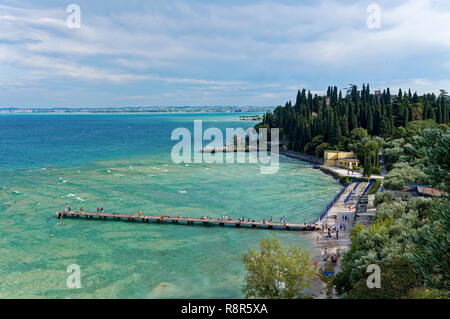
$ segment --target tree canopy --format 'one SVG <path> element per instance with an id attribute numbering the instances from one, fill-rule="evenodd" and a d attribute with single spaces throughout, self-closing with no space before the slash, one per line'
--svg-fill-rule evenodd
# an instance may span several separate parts
<path id="1" fill-rule="evenodd" d="M 245 267 L 247 271 L 243 288 L 243 292 L 246 298 L 295 299 L 306 297 L 305 289 L 310 287 L 308 280 L 314 277 L 314 270 L 307 250 L 301 247 L 293 246 L 287 248 L 283 247 L 278 239 L 276 237 L 267 239 L 262 238 L 260 242 L 260 251 L 250 249 L 243 257 Z"/>

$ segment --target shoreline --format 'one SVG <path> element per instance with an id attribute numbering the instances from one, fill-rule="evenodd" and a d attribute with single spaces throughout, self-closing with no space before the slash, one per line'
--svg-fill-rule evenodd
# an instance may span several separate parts
<path id="1" fill-rule="evenodd" d="M 321 159 L 314 156 L 300 153 L 289 150 L 280 150 L 279 153 L 280 154 L 290 158 L 292 158 L 318 165 L 322 165 L 323 163 L 323 161 Z"/>
<path id="2" fill-rule="evenodd" d="M 204 111 L 184 111 L 171 110 L 165 111 L 157 110 L 153 111 L 149 110 L 135 111 L 130 110 L 126 111 L 109 111 L 105 110 L 93 111 L 86 110 L 62 111 L 42 110 L 44 111 L 35 110 L 37 111 L 20 110 L 14 111 L 3 111 L 0 107 L 0 115 L 5 114 L 29 114 L 27 115 L 36 114 L 43 115 L 56 114 L 60 115 L 67 114 L 231 114 L 229 115 L 238 114 L 260 114 L 265 112 L 263 111 L 240 111 L 242 110 L 234 111 L 225 111 L 227 110 L 219 111 L 210 110 Z M 254 121 L 252 120 L 241 120 L 238 116 L 237 120 L 240 121 Z M 253 120 L 256 122 L 260 122 L 261 120 Z"/>
<path id="3" fill-rule="evenodd" d="M 335 268 L 334 273 L 336 274 L 340 269 L 340 261 L 344 252 L 349 248 L 350 241 L 343 231 L 343 235 L 339 240 L 327 240 L 323 230 L 308 232 L 306 235 L 311 244 L 311 253 L 310 258 L 312 262 L 317 261 L 317 266 L 315 274 L 316 278 L 309 280 L 311 287 L 307 291 L 312 294 L 314 299 L 328 299 L 327 292 L 328 291 L 327 284 L 321 277 L 320 270 L 329 262 L 324 260 L 324 254 L 323 254 L 325 247 L 327 250 L 327 256 L 335 255 L 338 256 L 338 261 L 334 266 Z M 301 161 L 305 161 L 317 165 L 323 165 L 320 159 L 316 157 L 292 151 L 281 151 L 280 149 L 279 154 Z M 322 173 L 331 177 L 336 181 L 339 179 L 339 175 L 327 170 L 319 169 Z M 339 298 L 333 291 L 331 295 L 331 299 Z"/>

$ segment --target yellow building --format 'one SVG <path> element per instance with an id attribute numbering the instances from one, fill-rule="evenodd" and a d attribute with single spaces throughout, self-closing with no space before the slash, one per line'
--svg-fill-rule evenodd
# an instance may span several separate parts
<path id="1" fill-rule="evenodd" d="M 331 150 L 328 150 L 324 152 L 324 165 L 328 166 L 332 166 L 339 167 L 346 169 L 353 169 L 357 166 L 359 166 L 359 160 L 358 160 L 353 152 L 347 152 Z"/>
<path id="2" fill-rule="evenodd" d="M 341 159 L 343 160 L 338 160 L 338 164 L 341 168 L 354 170 L 354 168 L 359 166 L 359 160 L 357 159 Z"/>

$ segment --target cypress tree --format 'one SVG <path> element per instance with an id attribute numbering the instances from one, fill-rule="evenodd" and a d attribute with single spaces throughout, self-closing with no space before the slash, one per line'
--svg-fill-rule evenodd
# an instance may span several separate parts
<path id="1" fill-rule="evenodd" d="M 341 118 L 341 125 L 342 135 L 344 136 L 348 136 L 349 134 L 348 119 L 346 114 L 344 114 Z"/>
<path id="2" fill-rule="evenodd" d="M 331 115 L 330 113 L 329 138 L 328 136 L 329 142 L 332 146 L 333 145 L 337 144 L 338 140 L 338 134 L 337 127 L 335 119 L 334 112 Z"/>
<path id="3" fill-rule="evenodd" d="M 404 123 L 403 121 L 403 127 L 407 127 L 406 126 L 409 120 L 409 111 L 408 109 L 410 108 L 406 107 L 404 112 L 403 119 Z"/>
<path id="4" fill-rule="evenodd" d="M 422 119 L 424 120 L 428 119 L 429 112 L 428 107 L 429 109 L 428 102 L 426 101 L 423 102 Z"/>
<path id="5" fill-rule="evenodd" d="M 330 99 L 330 106 L 326 106 L 326 98 L 302 89 L 297 91 L 295 106 L 289 101 L 283 106 L 279 106 L 271 113 L 267 112 L 263 116 L 262 123 L 270 126 L 280 128 L 281 138 L 293 148 L 300 151 L 316 136 L 323 135 L 324 140 L 335 146 L 341 141 L 341 136 L 348 136 L 351 130 L 358 127 L 365 128 L 370 135 L 391 136 L 396 126 L 406 126 L 408 122 L 414 119 L 414 108 L 422 106 L 422 119 L 434 119 L 439 123 L 449 123 L 449 102 L 447 93 L 443 90 L 437 99 L 433 93 L 418 96 L 416 91 L 412 96 L 411 89 L 404 93 L 399 88 L 399 93 L 392 104 L 389 88 L 383 91 L 381 98 L 377 99 L 370 92 L 369 85 L 364 83 L 360 91 L 352 84 L 346 96 L 342 98 L 342 91 L 338 91 L 337 86 L 328 86 L 327 95 Z M 372 155 L 371 165 L 377 167 L 379 157 Z M 313 116 L 313 111 L 318 114 Z"/>
<path id="6" fill-rule="evenodd" d="M 350 129 L 353 130 L 353 129 L 358 127 L 357 117 L 356 116 L 355 112 L 352 112 L 351 115 L 351 120 Z"/>
<path id="7" fill-rule="evenodd" d="M 298 90 L 296 99 L 295 108 L 298 113 L 300 111 L 301 99 L 301 94 L 300 90 Z"/>
<path id="8" fill-rule="evenodd" d="M 381 127 L 380 127 L 382 119 L 381 108 L 379 107 L 378 106 L 375 110 L 375 112 L 373 124 L 373 134 L 375 135 L 379 135 L 381 132 Z"/>
<path id="9" fill-rule="evenodd" d="M 391 104 L 391 97 L 390 90 L 391 89 L 387 88 L 386 93 L 386 98 L 385 103 L 387 104 Z"/>
<path id="10" fill-rule="evenodd" d="M 392 134 L 393 130 L 395 127 L 394 123 L 394 119 L 392 107 L 392 104 L 388 104 L 387 109 L 387 117 L 389 129 L 387 133 L 390 135 Z"/>
<path id="11" fill-rule="evenodd" d="M 370 106 L 368 110 L 367 123 L 367 130 L 369 134 L 372 134 L 373 132 L 373 120 L 372 109 Z"/>
<path id="12" fill-rule="evenodd" d="M 366 177 L 370 177 L 372 174 L 372 157 L 371 155 L 367 155 L 367 157 L 365 158 L 363 174 Z"/>

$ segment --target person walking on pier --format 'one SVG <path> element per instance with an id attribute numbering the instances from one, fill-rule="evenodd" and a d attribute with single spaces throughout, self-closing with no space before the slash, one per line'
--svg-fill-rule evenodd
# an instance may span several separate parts
<path id="1" fill-rule="evenodd" d="M 141 217 L 141 211 L 139 209 L 138 212 L 139 217 Z"/>

